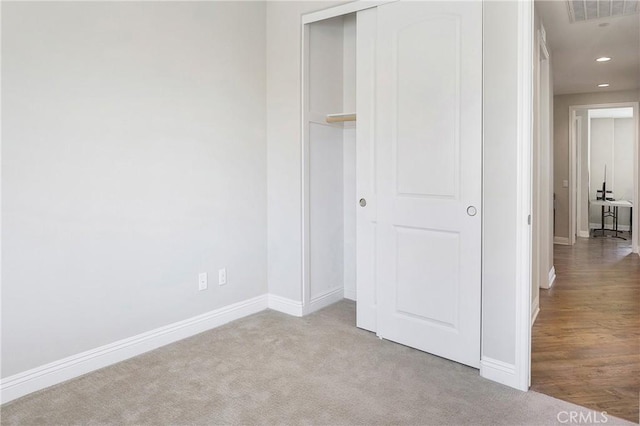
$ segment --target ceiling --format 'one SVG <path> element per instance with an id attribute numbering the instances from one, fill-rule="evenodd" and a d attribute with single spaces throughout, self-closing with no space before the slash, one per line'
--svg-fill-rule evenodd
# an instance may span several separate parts
<path id="1" fill-rule="evenodd" d="M 636 13 L 630 15 L 592 19 L 586 21 L 571 23 L 568 2 L 561 0 L 542 0 L 535 2 L 536 12 L 542 21 L 546 31 L 547 44 L 551 52 L 551 62 L 554 84 L 554 94 L 565 94 L 640 89 L 640 14 Z M 611 57 L 612 61 L 600 63 L 594 60 L 603 56 Z M 596 87 L 602 83 L 609 83 L 610 87 L 602 88 Z"/>

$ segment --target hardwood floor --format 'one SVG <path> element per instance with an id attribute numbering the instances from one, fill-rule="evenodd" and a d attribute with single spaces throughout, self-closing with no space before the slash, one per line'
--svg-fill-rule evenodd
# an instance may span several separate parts
<path id="1" fill-rule="evenodd" d="M 639 423 L 640 374 L 640 256 L 631 253 L 631 242 L 610 238 L 579 239 L 575 246 L 554 245 L 554 263 L 557 275 L 556 282 L 550 290 L 540 290 L 540 312 L 532 330 L 532 390 Z"/>

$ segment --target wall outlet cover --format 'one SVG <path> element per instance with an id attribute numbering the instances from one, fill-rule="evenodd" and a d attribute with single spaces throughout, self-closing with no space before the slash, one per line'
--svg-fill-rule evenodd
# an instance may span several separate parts
<path id="1" fill-rule="evenodd" d="M 207 273 L 206 272 L 204 273 L 200 273 L 198 277 L 198 287 L 200 291 L 205 290 L 207 289 L 208 285 Z"/>

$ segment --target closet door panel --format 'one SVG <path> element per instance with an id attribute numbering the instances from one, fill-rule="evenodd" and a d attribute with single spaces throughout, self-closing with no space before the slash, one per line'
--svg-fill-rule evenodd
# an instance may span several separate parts
<path id="1" fill-rule="evenodd" d="M 395 111 L 393 135 L 397 189 L 398 194 L 457 198 L 459 190 L 459 159 L 460 63 L 460 17 L 444 15 L 416 22 L 397 31 L 396 56 L 390 64 L 393 73 L 392 80 L 395 85 Z M 416 40 L 431 40 L 425 43 L 416 43 Z M 425 58 L 438 58 L 428 62 Z"/>
<path id="2" fill-rule="evenodd" d="M 374 112 L 375 114 L 376 20 L 377 8 L 371 8 L 357 13 L 356 84 L 356 102 L 357 118 L 356 143 L 356 199 L 352 200 L 356 207 L 356 284 L 357 306 L 357 326 L 370 331 L 376 331 L 376 307 L 377 303 L 376 296 L 375 258 L 376 254 L 376 184 L 375 173 L 376 155 L 374 142 L 375 130 Z M 364 202 L 364 207 L 360 200 Z"/>
<path id="3" fill-rule="evenodd" d="M 480 2 L 400 2 L 377 7 L 375 134 L 375 178 L 377 194 L 376 231 L 377 333 L 381 337 L 479 368 L 480 354 L 481 216 L 482 114 L 482 6 Z"/>

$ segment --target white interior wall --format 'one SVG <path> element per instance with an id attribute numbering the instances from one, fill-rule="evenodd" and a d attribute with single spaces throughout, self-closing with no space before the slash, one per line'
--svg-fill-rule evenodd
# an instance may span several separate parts
<path id="1" fill-rule="evenodd" d="M 72 355 L 267 293 L 265 93 L 265 3 L 255 2 L 19 2 L 2 4 L 2 339 L 2 378 Z M 221 267 L 227 267 L 228 285 L 220 287 L 213 281 Z M 209 272 L 209 290 L 198 291 L 199 272 Z"/>
<path id="2" fill-rule="evenodd" d="M 518 74 L 518 2 L 500 2 L 483 2 L 483 154 L 483 199 L 482 338 L 481 371 L 488 365 L 499 365 L 512 373 L 506 373 L 502 382 L 516 383 L 515 374 L 517 370 L 516 359 L 516 287 L 519 280 L 517 276 L 517 227 L 520 220 L 517 216 L 517 148 L 513 141 L 518 140 L 517 130 Z"/>
<path id="3" fill-rule="evenodd" d="M 355 122 L 329 124 L 324 121 L 328 113 L 355 112 L 355 13 L 309 24 L 308 41 L 309 64 L 308 103 L 309 109 L 306 115 L 309 120 L 309 261 L 309 297 L 310 303 L 339 289 L 355 300 Z"/>
<path id="4" fill-rule="evenodd" d="M 532 222 L 532 252 L 533 256 L 532 263 L 531 302 L 532 323 L 539 312 L 539 292 L 541 281 L 540 269 L 542 252 L 541 235 L 542 215 L 539 214 L 542 195 L 540 191 L 541 183 L 541 176 L 542 126 L 542 94 L 543 90 L 542 81 L 542 53 L 539 44 L 540 40 L 536 36 L 536 45 L 533 50 L 534 80 L 534 91 L 533 95 L 534 109 L 533 119 L 534 121 L 533 129 L 532 172 L 533 192 L 532 203 L 533 207 Z M 538 13 L 534 13 L 534 28 L 538 36 L 541 28 L 540 19 Z"/>
<path id="5" fill-rule="evenodd" d="M 595 199 L 597 190 L 602 188 L 605 163 L 607 168 L 607 190 L 612 190 L 614 199 L 633 200 L 633 145 L 634 131 L 632 118 L 590 118 L 590 171 L 591 185 L 589 193 L 590 199 Z M 599 228 L 601 224 L 601 207 L 592 205 L 589 209 L 589 222 L 591 228 Z M 628 229 L 630 222 L 629 209 L 619 209 L 618 226 L 622 229 Z M 611 219 L 607 219 L 606 223 L 610 223 Z"/>
<path id="6" fill-rule="evenodd" d="M 602 189 L 602 184 L 605 179 L 605 168 L 606 166 L 607 190 L 612 190 L 613 150 L 613 141 L 609 138 L 613 138 L 613 119 L 601 118 L 603 119 L 590 119 L 589 138 L 589 171 L 590 179 L 589 198 L 594 200 L 598 189 Z M 600 215 L 597 210 L 601 208 L 593 205 L 589 210 L 590 223 L 600 222 Z"/>
<path id="7" fill-rule="evenodd" d="M 534 85 L 534 119 L 533 138 L 534 142 L 532 175 L 534 188 L 533 194 L 532 241 L 532 251 L 533 255 L 531 301 L 532 318 L 535 319 L 539 309 L 539 288 L 549 288 L 555 277 L 555 271 L 553 265 L 553 197 L 552 166 L 553 162 L 552 153 L 552 134 L 553 84 L 551 76 L 551 56 L 547 57 L 545 51 L 546 42 L 541 37 L 536 39 L 533 59 L 535 80 Z M 536 12 L 534 16 L 534 26 L 538 37 L 544 25 Z"/>
<path id="8" fill-rule="evenodd" d="M 343 40 L 344 34 L 342 16 L 310 24 L 308 45 L 309 65 L 308 100 L 309 110 L 306 116 L 310 119 L 308 140 L 309 148 L 309 186 L 308 190 L 309 204 L 309 297 L 311 301 L 343 287 L 344 272 L 343 145 L 343 129 L 341 125 L 328 125 L 324 119 L 327 114 L 341 112 L 343 108 Z"/>
<path id="9" fill-rule="evenodd" d="M 546 234 L 546 265 L 548 273 L 547 287 L 553 285 L 556 275 L 554 263 L 554 190 L 554 178 L 553 174 L 554 166 L 554 151 L 553 147 L 554 143 L 554 99 L 553 76 L 553 56 L 549 50 L 550 57 L 547 66 L 546 83 L 548 88 L 546 101 L 548 114 L 545 131 L 547 136 L 546 155 L 547 160 L 546 175 L 546 197 L 547 201 L 546 208 L 547 213 Z"/>
<path id="10" fill-rule="evenodd" d="M 311 301 L 332 291 L 343 288 L 344 270 L 344 258 L 343 193 L 342 130 L 335 127 L 311 123 L 309 137 L 309 252 L 310 263 L 309 268 L 309 296 Z"/>
<path id="11" fill-rule="evenodd" d="M 616 199 L 627 200 L 633 201 L 634 197 L 634 184 L 633 180 L 634 174 L 634 123 L 632 118 L 616 118 L 614 121 L 614 150 L 613 189 Z M 618 224 L 624 226 L 629 226 L 630 222 L 630 209 L 619 209 L 619 213 Z"/>
<path id="12" fill-rule="evenodd" d="M 269 293 L 297 304 L 302 303 L 302 233 L 302 217 L 300 213 L 302 204 L 301 177 L 301 112 L 301 14 L 323 9 L 340 4 L 345 1 L 300 1 L 284 2 L 272 1 L 266 3 L 266 45 L 267 91 L 266 107 L 267 125 L 267 270 Z"/>
<path id="13" fill-rule="evenodd" d="M 538 77 L 535 82 L 540 87 L 534 91 L 534 98 L 538 97 L 537 104 L 537 113 L 534 113 L 534 144 L 533 157 L 534 169 L 532 175 L 534 183 L 533 192 L 532 249 L 533 253 L 532 264 L 532 314 L 534 320 L 540 308 L 540 289 L 549 289 L 554 283 L 556 276 L 554 264 L 554 244 L 553 240 L 555 213 L 554 207 L 553 172 L 553 78 L 552 68 L 553 60 L 550 49 L 551 40 L 546 39 L 546 33 L 543 22 L 536 10 L 534 17 L 534 28 L 536 32 L 536 47 L 534 51 L 534 72 Z M 538 7 L 538 2 L 534 2 L 534 7 Z"/>
<path id="14" fill-rule="evenodd" d="M 264 18 L 252 3 L 167 3 L 163 7 L 153 4 L 154 13 L 145 13 L 146 3 L 8 3 L 3 5 L 2 34 L 29 34 L 3 46 L 3 84 L 13 92 L 3 91 L 3 220 L 25 212 L 11 205 L 11 192 L 19 187 L 5 175 L 6 166 L 17 158 L 5 151 L 10 124 L 6 110 L 18 110 L 28 124 L 45 123 L 47 129 L 29 129 L 49 141 L 48 131 L 81 127 L 97 134 L 94 122 L 75 119 L 104 117 L 106 121 L 115 120 L 128 143 L 149 132 L 149 123 L 159 127 L 153 135 L 168 135 L 170 140 L 143 138 L 144 143 L 123 146 L 128 154 L 120 164 L 131 164 L 119 182 L 135 182 L 152 172 L 148 188 L 156 188 L 139 200 L 147 185 L 117 188 L 133 202 L 134 210 L 147 220 L 150 211 L 163 220 L 109 222 L 108 231 L 116 230 L 131 237 L 147 236 L 141 247 L 134 244 L 121 259 L 123 244 L 109 245 L 115 250 L 105 250 L 105 263 L 111 266 L 114 260 L 136 260 L 127 264 L 146 280 L 142 286 L 127 286 L 136 279 L 131 275 L 116 289 L 120 295 L 126 287 L 128 305 L 108 312 L 114 295 L 105 293 L 95 315 L 100 323 L 116 321 L 125 335 L 150 328 L 141 322 L 161 324 L 177 319 L 265 291 L 260 271 L 264 270 L 264 225 L 260 206 L 264 197 L 264 151 L 259 142 L 264 133 L 264 53 Z M 484 203 L 483 312 L 483 360 L 493 359 L 507 366 L 515 365 L 514 307 L 515 267 L 516 182 L 515 127 L 517 6 L 509 1 L 484 4 L 485 112 L 485 164 Z M 267 237 L 267 272 L 269 293 L 301 302 L 301 259 L 300 66 L 300 14 L 345 2 L 270 2 L 266 5 Z M 53 281 L 50 273 L 42 276 L 29 275 L 30 281 L 16 290 L 37 307 L 26 311 L 37 319 L 65 313 L 74 320 L 59 329 L 67 331 L 80 324 L 86 331 L 96 322 L 77 314 L 77 305 L 89 291 L 73 280 Z M 100 90 L 102 76 L 114 79 L 125 94 L 132 86 L 150 89 L 142 107 L 129 98 L 116 102 L 107 96 L 107 104 L 77 102 L 78 80 L 88 68 L 91 72 L 88 87 Z M 240 284 L 210 292 L 207 299 L 191 295 L 193 264 L 218 267 L 210 254 L 230 255 L 230 280 Z M 85 32 L 103 30 L 105 21 L 113 24 L 115 37 L 105 41 L 116 62 L 96 63 L 99 57 L 75 67 L 63 58 L 47 56 L 52 52 L 68 54 L 83 46 L 89 53 L 97 51 Z M 75 76 L 46 97 L 64 103 L 54 122 L 45 115 L 57 110 L 33 102 L 34 95 L 51 88 L 49 77 Z M 11 54 L 23 55 L 20 60 L 49 59 L 26 75 L 19 75 Z M 3 237 L 3 340 L 8 336 L 5 303 L 12 298 L 6 292 L 6 233 Z M 183 293 L 166 292 L 175 276 L 185 277 L 186 303 L 174 303 Z M 44 331 L 32 321 L 22 324 L 27 332 L 20 347 L 28 346 L 30 336 L 40 337 Z M 81 8 L 131 8 L 114 18 L 111 13 L 83 14 Z M 134 82 L 115 72 L 129 64 L 141 71 Z M 183 143 L 192 133 L 211 135 L 206 143 Z M 50 342 L 37 339 L 39 351 L 31 351 L 31 356 L 50 357 L 51 351 L 41 351 Z M 63 344 L 72 340 L 82 348 L 88 342 L 83 338 L 62 336 Z M 37 15 L 14 13 L 18 8 L 42 8 Z M 59 223 L 60 236 L 66 239 L 71 220 Z M 80 160 L 103 153 L 83 147 Z M 63 22 L 62 34 L 46 34 L 56 22 Z M 103 230 L 100 220 L 97 228 L 84 226 L 74 234 Z M 25 98 L 34 106 L 31 111 L 15 108 Z M 168 202 L 161 188 L 174 188 L 175 198 Z M 160 259 L 145 249 L 171 252 Z M 128 40 L 142 35 L 144 42 L 128 46 Z M 157 313 L 141 321 L 141 309 Z M 106 334 L 91 330 L 89 338 L 104 338 Z M 147 159 L 151 153 L 153 158 L 134 165 L 126 159 Z M 49 204 L 31 210 L 49 214 Z M 72 288 L 51 286 L 51 282 L 64 284 L 73 281 Z M 195 49 L 202 36 L 208 39 L 203 49 Z M 63 14 L 51 13 L 51 7 L 67 8 Z M 163 244 L 148 240 L 150 236 L 161 236 Z M 82 199 L 83 190 L 66 198 Z M 38 83 L 32 89 L 19 78 Z M 23 264 L 33 265 L 35 251 Z M 38 172 L 21 178 L 32 179 L 45 173 Z M 172 267 L 184 263 L 184 274 Z M 47 200 L 58 202 L 56 190 Z M 21 151 L 34 165 L 38 160 Z M 38 232 L 42 221 L 38 220 L 32 232 Z M 188 66 L 188 72 L 180 73 L 179 65 Z M 230 37 L 237 49 L 229 49 Z M 72 311 L 63 310 L 69 302 Z M 176 114 L 176 105 L 184 112 Z"/>

